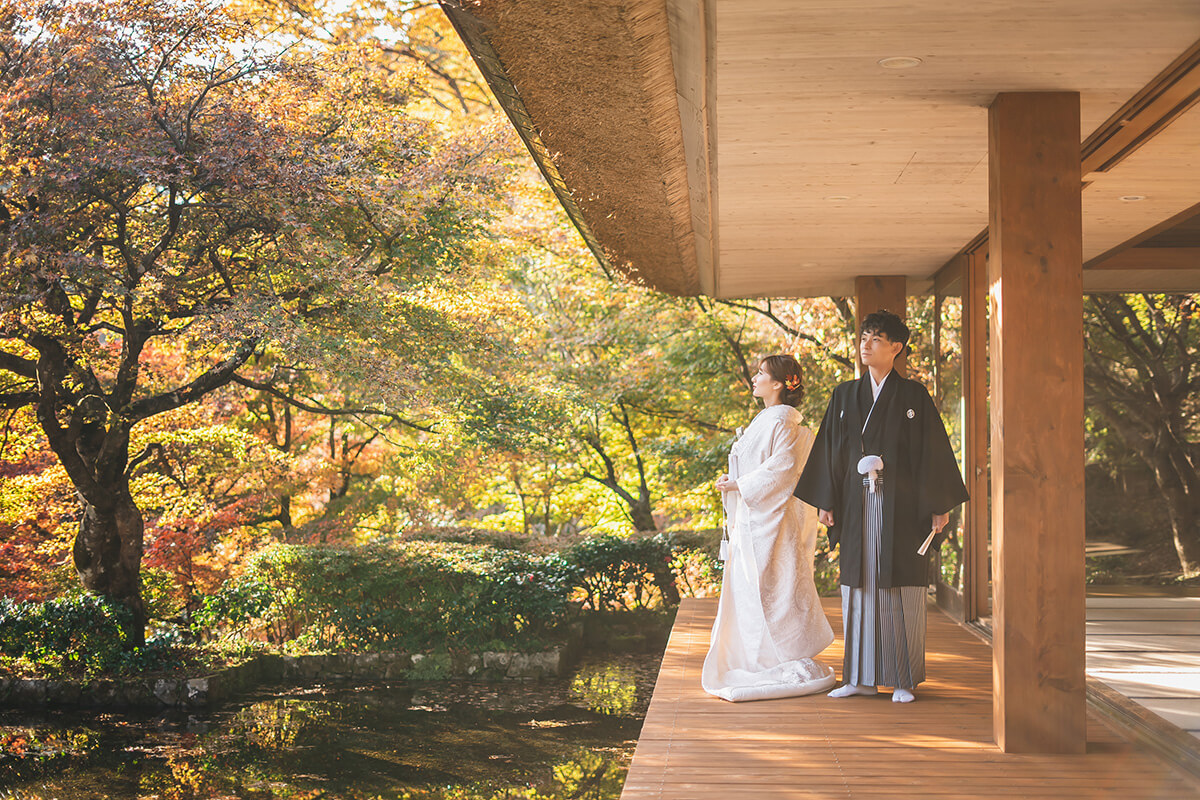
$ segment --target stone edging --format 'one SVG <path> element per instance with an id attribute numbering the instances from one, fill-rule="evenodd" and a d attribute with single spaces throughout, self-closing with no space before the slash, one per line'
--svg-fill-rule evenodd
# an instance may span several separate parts
<path id="1" fill-rule="evenodd" d="M 537 680 L 564 676 L 579 655 L 578 637 L 566 645 L 539 653 L 497 652 L 458 654 L 437 653 L 431 654 L 380 653 L 291 656 L 259 655 L 244 663 L 200 677 L 161 678 L 99 679 L 84 683 L 58 680 L 0 678 L 0 708 L 64 706 L 122 709 L 207 708 L 264 684 L 281 683 L 301 685 L 323 682 L 402 680 L 407 681 L 460 679 L 475 680 Z"/>

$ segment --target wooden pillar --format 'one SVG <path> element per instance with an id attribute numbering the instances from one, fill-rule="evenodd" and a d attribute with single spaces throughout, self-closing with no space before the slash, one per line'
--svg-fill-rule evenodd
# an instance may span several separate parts
<path id="1" fill-rule="evenodd" d="M 1015 753 L 1083 753 L 1086 748 L 1084 534 L 1084 490 L 1081 195 L 1079 94 L 1066 92 L 1046 93 L 1001 93 L 989 108 L 989 277 L 991 312 L 993 575 L 994 732 L 1002 751 Z"/>
<path id="2" fill-rule="evenodd" d="M 903 321 L 906 317 L 906 277 L 902 276 L 857 276 L 855 280 L 856 310 L 856 337 L 861 327 L 863 317 L 883 308 L 898 315 Z M 906 376 L 906 355 L 902 355 L 896 359 L 894 367 L 899 375 Z M 855 348 L 856 358 L 856 374 L 863 375 L 864 367 L 858 357 L 857 339 Z"/>
<path id="3" fill-rule="evenodd" d="M 942 413 L 946 413 L 943 407 L 942 366 L 942 317 L 944 296 L 935 284 L 933 316 L 933 328 L 931 362 L 932 367 L 933 389 L 932 394 L 935 404 Z"/>
<path id="4" fill-rule="evenodd" d="M 990 614 L 990 580 L 988 476 L 988 455 L 987 270 L 986 247 L 967 254 L 962 286 L 962 310 L 961 327 L 962 366 L 964 478 L 970 498 L 964 510 L 964 543 L 963 562 L 964 616 L 968 622 Z"/>

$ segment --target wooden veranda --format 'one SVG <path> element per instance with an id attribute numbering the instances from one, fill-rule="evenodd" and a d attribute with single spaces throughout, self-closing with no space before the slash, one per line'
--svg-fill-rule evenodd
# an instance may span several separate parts
<path id="1" fill-rule="evenodd" d="M 666 292 L 719 298 L 853 296 L 858 314 L 885 307 L 902 313 L 910 296 L 930 294 L 960 302 L 962 462 L 971 500 L 961 511 L 962 569 L 958 586 L 939 586 L 938 601 L 960 621 L 990 620 L 993 639 L 990 709 L 976 709 L 1003 753 L 1087 753 L 1090 745 L 1085 668 L 1083 295 L 1090 291 L 1200 291 L 1200 5 L 1191 0 L 1145 0 L 1133 11 L 1124 0 L 1002 0 L 981 6 L 927 0 L 812 0 L 440 0 L 564 208 L 601 264 Z"/>
<path id="2" fill-rule="evenodd" d="M 699 674 L 716 608 L 716 600 L 685 600 L 678 613 L 621 800 L 790 800 L 804 798 L 1026 798 L 1078 798 L 1124 800 L 1128 798 L 1194 798 L 1200 795 L 1200 785 L 1107 727 L 1097 715 L 1088 716 L 1086 752 L 1081 755 L 1003 754 L 994 742 L 992 724 L 992 652 L 988 645 L 949 617 L 931 608 L 928 619 L 928 681 L 921 686 L 917 703 L 893 704 L 887 697 L 831 699 L 823 695 L 735 705 L 706 695 L 700 688 Z M 832 625 L 840 630 L 840 604 L 835 597 L 823 601 Z M 841 636 L 821 657 L 840 668 Z"/>

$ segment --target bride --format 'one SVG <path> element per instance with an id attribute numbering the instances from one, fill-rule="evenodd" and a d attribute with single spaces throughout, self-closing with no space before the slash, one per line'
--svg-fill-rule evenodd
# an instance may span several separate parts
<path id="1" fill-rule="evenodd" d="M 753 392 L 765 405 L 734 444 L 729 457 L 729 473 L 716 480 L 729 516 L 729 545 L 717 615 L 700 680 L 705 691 L 732 702 L 794 696 L 824 691 L 835 684 L 833 669 L 813 659 L 833 641 L 833 631 L 823 613 L 813 579 L 813 562 L 817 530 L 816 511 L 792 495 L 814 439 L 795 407 L 803 395 L 799 364 L 789 355 L 774 355 L 763 358 L 753 381 Z"/>

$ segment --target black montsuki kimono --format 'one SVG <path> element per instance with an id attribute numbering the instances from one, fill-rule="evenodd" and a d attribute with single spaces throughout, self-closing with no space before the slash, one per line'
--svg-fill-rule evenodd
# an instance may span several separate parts
<path id="1" fill-rule="evenodd" d="M 829 531 L 831 544 L 840 544 L 840 584 L 862 588 L 863 478 L 856 466 L 863 455 L 880 455 L 883 461 L 883 521 L 878 584 L 880 588 L 928 585 L 928 553 L 938 546 L 945 533 L 938 536 L 924 557 L 916 552 L 930 533 L 933 514 L 946 513 L 969 498 L 939 412 L 923 385 L 893 372 L 886 377 L 873 413 L 871 380 L 867 372 L 860 379 L 843 383 L 835 389 L 794 494 L 813 507 L 832 511 L 835 524 Z M 862 428 L 870 413 L 868 428 Z"/>

